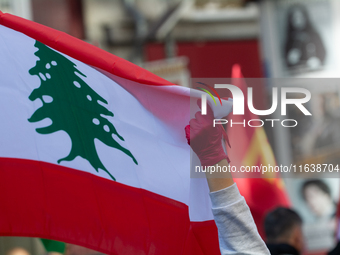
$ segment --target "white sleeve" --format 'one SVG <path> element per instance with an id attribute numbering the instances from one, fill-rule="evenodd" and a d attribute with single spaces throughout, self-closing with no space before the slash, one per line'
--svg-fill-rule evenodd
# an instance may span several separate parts
<path id="1" fill-rule="evenodd" d="M 270 254 L 264 242 L 258 232 L 248 206 L 245 201 L 245 200 L 240 194 L 236 184 L 233 185 L 224 189 L 210 193 L 210 197 L 212 202 L 212 210 L 218 230 L 220 249 L 222 255 L 238 254 L 251 255 L 270 255 Z"/>

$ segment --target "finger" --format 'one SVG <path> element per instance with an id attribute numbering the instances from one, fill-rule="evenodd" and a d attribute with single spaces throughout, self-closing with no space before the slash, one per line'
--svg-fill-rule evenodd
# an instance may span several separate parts
<path id="1" fill-rule="evenodd" d="M 199 111 L 195 113 L 195 118 L 198 122 L 202 122 L 202 118 L 204 118 L 204 114 L 203 116 L 200 111 Z"/>
<path id="2" fill-rule="evenodd" d="M 192 131 L 195 127 L 196 128 L 200 126 L 199 122 L 195 119 L 191 119 L 189 122 L 190 128 Z"/>
<path id="3" fill-rule="evenodd" d="M 195 119 L 191 119 L 189 123 L 190 123 L 190 134 L 191 138 L 195 137 L 198 133 L 200 133 L 201 128 L 202 130 L 202 125 Z"/>
<path id="4" fill-rule="evenodd" d="M 211 122 L 212 124 L 212 121 L 214 118 L 212 114 L 202 115 L 202 114 L 200 111 L 196 112 L 195 117 L 195 118 L 198 122 L 203 124 L 204 123 L 209 123 Z"/>

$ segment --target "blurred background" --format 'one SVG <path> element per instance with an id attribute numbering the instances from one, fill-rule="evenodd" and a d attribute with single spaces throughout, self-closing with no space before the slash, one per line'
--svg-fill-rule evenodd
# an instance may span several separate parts
<path id="1" fill-rule="evenodd" d="M 275 78 L 264 82 L 257 82 L 254 103 L 257 109 L 268 109 L 271 104 L 272 88 L 280 78 L 305 78 L 296 86 L 308 88 L 312 93 L 312 98 L 307 107 L 314 116 L 305 119 L 295 108 L 288 111 L 288 117 L 299 120 L 299 126 L 293 129 L 289 129 L 278 126 L 274 128 L 264 128 L 278 164 L 340 164 L 340 88 L 336 81 L 329 83 L 330 78 L 339 78 L 340 46 L 340 0 L 264 0 L 260 1 L 242 0 L 0 0 L 0 11 L 17 15 L 67 33 L 134 63 L 175 84 L 190 87 L 191 78 L 220 78 L 231 77 L 233 64 L 239 64 L 244 78 Z M 304 219 L 304 234 L 306 238 L 307 254 L 323 254 L 335 245 L 337 228 L 335 217 L 339 196 L 339 179 L 318 177 L 318 182 L 310 183 L 308 174 L 300 175 L 282 175 L 287 193 L 293 207 Z M 44 246 L 40 239 L 17 237 L 0 237 L 0 254 L 25 255 L 24 251 L 18 250 L 8 254 L 16 247 L 21 247 L 31 254 L 45 254 L 49 249 Z M 73 245 L 63 245 L 60 251 L 66 254 L 100 254 L 94 251 Z M 311 78 L 320 80 L 316 85 L 310 87 L 307 81 Z M 310 197 L 318 199 L 319 203 L 308 200 Z M 314 191 L 308 191 L 308 187 L 315 187 Z M 322 198 L 318 197 L 317 188 Z"/>

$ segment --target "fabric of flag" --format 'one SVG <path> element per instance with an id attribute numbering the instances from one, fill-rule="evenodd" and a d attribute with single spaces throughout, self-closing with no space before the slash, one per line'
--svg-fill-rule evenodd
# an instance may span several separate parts
<path id="1" fill-rule="evenodd" d="M 260 119 L 249 110 L 246 106 L 244 115 L 228 115 L 235 122 L 241 123 L 245 120 L 245 127 L 241 124 L 233 125 L 233 127 L 228 126 L 228 135 L 230 140 L 231 148 L 228 154 L 231 160 L 231 165 L 236 166 L 238 170 L 242 166 L 260 166 L 261 164 L 265 166 L 276 166 L 276 160 L 270 145 L 268 141 L 263 127 L 249 127 L 247 124 L 250 119 Z M 283 180 L 280 177 L 280 173 L 264 173 L 266 174 L 257 173 L 250 178 L 236 178 L 234 179 L 238 186 L 241 194 L 245 197 L 246 201 L 249 206 L 260 235 L 264 238 L 263 221 L 267 212 L 279 206 L 289 206 L 290 202 L 285 191 Z M 247 102 L 247 85 L 242 75 L 240 66 L 236 64 L 232 70 L 232 84 L 240 88 L 245 96 L 245 102 Z M 259 125 L 257 122 L 251 125 Z"/>
<path id="2" fill-rule="evenodd" d="M 37 237 L 81 245 L 108 254 L 130 255 L 135 254 L 147 254 L 176 255 L 180 254 L 211 255 L 220 254 L 217 231 L 211 210 L 208 187 L 205 179 L 190 179 L 190 148 L 187 143 L 184 128 L 190 121 L 190 90 L 174 85 L 133 64 L 66 34 L 21 18 L 0 12 L 0 235 Z"/>

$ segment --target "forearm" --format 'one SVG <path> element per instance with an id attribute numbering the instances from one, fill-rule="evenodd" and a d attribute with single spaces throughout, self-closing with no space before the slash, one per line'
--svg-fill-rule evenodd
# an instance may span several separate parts
<path id="1" fill-rule="evenodd" d="M 223 186 L 227 186 L 226 188 L 210 193 L 212 204 L 212 210 L 218 230 L 221 255 L 239 254 L 252 255 L 261 255 L 270 254 L 265 244 L 261 238 L 258 232 L 250 211 L 244 199 L 240 194 L 235 183 L 230 185 L 230 178 L 225 178 L 224 181 L 216 182 L 210 181 L 211 188 L 219 188 Z"/>
<path id="2" fill-rule="evenodd" d="M 234 182 L 233 180 L 230 172 L 224 172 L 220 173 L 216 173 L 210 174 L 207 173 L 206 175 L 210 191 L 210 192 L 214 192 L 231 186 Z M 223 167 L 228 167 L 228 163 L 226 159 L 223 159 L 214 166 L 218 166 Z"/>
<path id="3" fill-rule="evenodd" d="M 207 174 L 207 179 L 210 191 L 210 195 L 212 203 L 212 210 L 216 224 L 218 228 L 221 254 L 242 254 L 257 255 L 270 254 L 266 246 L 258 232 L 250 211 L 244 199 L 240 194 L 230 172 L 226 171 L 211 174 Z M 228 163 L 226 159 L 223 159 L 214 166 L 217 167 L 228 167 Z"/>

